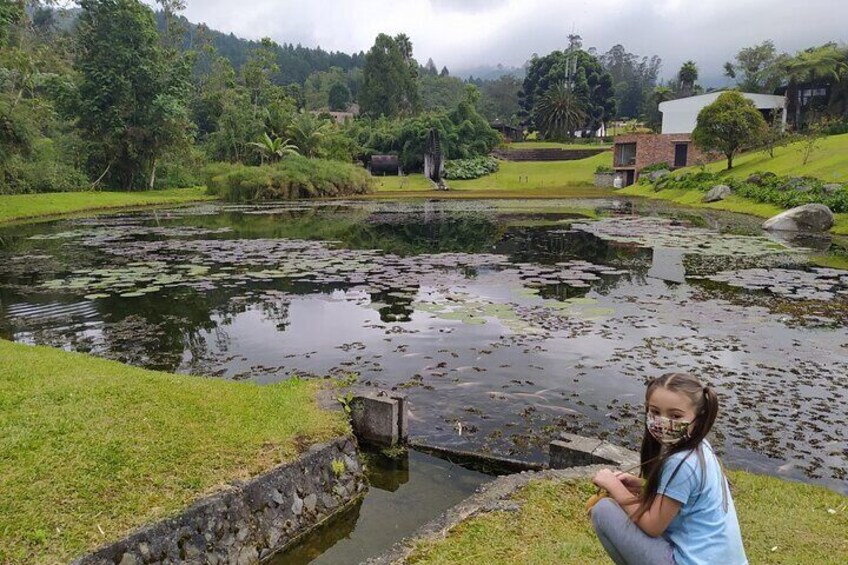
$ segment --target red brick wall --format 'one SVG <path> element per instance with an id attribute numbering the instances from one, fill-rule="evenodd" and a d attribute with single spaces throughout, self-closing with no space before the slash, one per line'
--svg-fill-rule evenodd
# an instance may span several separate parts
<path id="1" fill-rule="evenodd" d="M 687 166 L 697 165 L 715 160 L 715 155 L 702 153 L 691 141 L 691 136 L 687 134 L 632 134 L 619 136 L 615 138 L 616 149 L 614 155 L 614 164 L 618 151 L 618 144 L 636 143 L 636 160 L 635 167 L 637 171 L 654 164 L 666 162 L 674 169 L 675 145 L 679 143 L 688 143 Z M 617 167 L 619 168 L 635 168 L 631 167 Z"/>

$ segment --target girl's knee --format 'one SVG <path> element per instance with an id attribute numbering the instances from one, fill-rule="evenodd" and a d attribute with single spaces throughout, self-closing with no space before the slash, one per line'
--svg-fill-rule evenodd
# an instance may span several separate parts
<path id="1" fill-rule="evenodd" d="M 623 514 L 621 507 L 613 500 L 609 498 L 603 498 L 597 502 L 591 510 L 591 516 L 592 522 L 596 530 L 600 529 L 614 521 L 619 514 Z"/>

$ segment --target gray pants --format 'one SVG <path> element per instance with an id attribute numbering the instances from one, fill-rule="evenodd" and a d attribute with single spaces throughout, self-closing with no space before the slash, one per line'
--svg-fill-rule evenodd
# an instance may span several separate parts
<path id="1" fill-rule="evenodd" d="M 616 565 L 674 565 L 671 543 L 663 537 L 654 538 L 642 531 L 616 502 L 609 498 L 604 498 L 595 505 L 591 512 L 591 516 L 594 528 L 602 545 Z"/>

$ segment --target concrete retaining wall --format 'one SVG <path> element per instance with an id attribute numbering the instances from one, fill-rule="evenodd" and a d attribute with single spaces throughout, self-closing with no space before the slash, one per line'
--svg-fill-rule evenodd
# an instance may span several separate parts
<path id="1" fill-rule="evenodd" d="M 74 561 L 71 565 L 152 565 L 178 563 L 190 563 L 251 565 L 272 556 L 334 514 L 360 499 L 367 488 L 362 466 L 358 458 L 356 440 L 351 437 L 341 437 L 331 442 L 314 446 L 296 461 L 279 467 L 246 483 L 234 483 L 221 492 L 201 500 L 179 515 L 148 526 L 119 541 Z"/>

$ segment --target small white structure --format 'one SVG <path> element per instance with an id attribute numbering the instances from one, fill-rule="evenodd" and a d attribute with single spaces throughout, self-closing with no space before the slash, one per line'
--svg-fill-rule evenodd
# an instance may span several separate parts
<path id="1" fill-rule="evenodd" d="M 706 106 L 714 102 L 723 92 L 717 91 L 706 94 L 668 101 L 659 104 L 659 110 L 663 114 L 662 129 L 662 134 L 690 134 L 695 130 L 698 113 Z M 755 106 L 762 112 L 782 112 L 781 120 L 785 128 L 787 115 L 785 96 L 750 93 L 740 93 L 746 98 L 754 102 Z"/>

